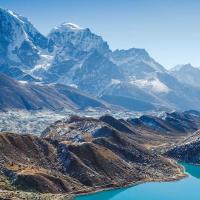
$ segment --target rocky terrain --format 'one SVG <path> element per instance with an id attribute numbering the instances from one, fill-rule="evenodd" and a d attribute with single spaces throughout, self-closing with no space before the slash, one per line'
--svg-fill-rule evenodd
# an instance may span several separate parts
<path id="1" fill-rule="evenodd" d="M 168 151 L 167 151 L 166 155 L 179 161 L 182 162 L 190 163 L 195 164 L 200 164 L 200 131 L 198 130 L 193 134 L 188 137 L 187 138 L 176 145 L 175 145 Z"/>
<path id="2" fill-rule="evenodd" d="M 150 134 L 135 129 L 128 121 L 118 120 L 108 115 L 106 115 L 98 119 L 74 116 L 68 117 L 67 119 L 58 121 L 47 128 L 40 137 L 31 135 L 22 135 L 11 133 L 0 133 L 0 188 L 5 191 L 1 194 L 5 196 L 13 195 L 19 198 L 25 195 L 36 195 L 35 192 L 43 194 L 46 193 L 58 194 L 63 193 L 70 195 L 90 192 L 107 188 L 120 187 L 139 182 L 161 180 L 171 180 L 182 177 L 183 175 L 180 169 L 174 162 L 147 149 L 144 144 L 146 140 L 146 146 L 151 143 L 155 144 L 156 140 L 149 140 Z M 159 142 L 166 141 L 168 137 L 159 136 L 164 139 Z M 60 196 L 61 199 L 72 198 L 70 197 Z M 49 199 L 43 195 L 42 199 Z M 151 137 L 155 136 L 156 133 L 152 133 Z M 15 191 L 24 191 L 17 193 Z"/>
<path id="3" fill-rule="evenodd" d="M 187 137 L 171 146 L 171 148 L 167 150 L 164 154 L 172 158 L 181 162 L 183 162 L 195 164 L 200 164 L 200 150 L 199 152 L 200 146 L 200 131 L 198 126 L 198 129 L 191 134 L 187 135 Z M 196 119 L 199 118 L 199 112 L 195 111 L 188 111 L 187 114 L 189 113 L 193 115 Z M 186 125 L 186 123 L 183 124 Z M 190 127 L 192 127 L 191 124 Z M 182 126 L 183 128 L 183 125 Z"/>
<path id="4" fill-rule="evenodd" d="M 61 194 L 44 194 L 32 192 L 13 191 L 8 191 L 5 190 L 1 191 L 0 192 L 0 198 L 3 200 L 12 200 L 10 199 L 17 200 L 53 200 L 71 200 L 73 199 L 73 195 Z"/>

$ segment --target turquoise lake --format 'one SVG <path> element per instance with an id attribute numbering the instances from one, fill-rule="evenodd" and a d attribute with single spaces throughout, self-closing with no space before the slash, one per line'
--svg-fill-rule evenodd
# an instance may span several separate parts
<path id="1" fill-rule="evenodd" d="M 186 171 L 189 175 L 189 177 L 183 179 L 178 181 L 170 182 L 164 182 L 146 183 L 131 187 L 122 189 L 110 190 L 111 191 L 100 192 L 95 194 L 82 196 L 75 198 L 75 200 L 148 200 L 200 200 L 200 166 L 196 166 L 188 164 L 181 164 L 185 167 Z"/>

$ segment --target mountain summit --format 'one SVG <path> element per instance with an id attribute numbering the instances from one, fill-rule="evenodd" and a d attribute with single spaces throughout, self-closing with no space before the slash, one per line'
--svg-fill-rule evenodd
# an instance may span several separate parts
<path id="1" fill-rule="evenodd" d="M 56 27 L 52 30 L 48 36 L 54 43 L 57 47 L 64 47 L 67 45 L 72 44 L 74 48 L 78 49 L 80 51 L 84 51 L 88 52 L 94 50 L 96 50 L 103 54 L 104 54 L 109 51 L 109 47 L 107 43 L 108 42 L 103 41 L 102 37 L 92 33 L 89 28 L 80 28 L 79 26 L 72 23 L 62 23 L 61 25 Z"/>
<path id="2" fill-rule="evenodd" d="M 200 78 L 199 80 L 200 74 L 200 69 L 193 66 L 189 63 L 190 64 L 178 65 L 171 69 L 171 74 L 175 77 L 181 82 L 187 84 L 189 84 L 193 86 L 198 87 L 200 86 Z"/>
<path id="3" fill-rule="evenodd" d="M 0 46 L 1 46 L 0 51 L 0 59 L 1 64 L 6 64 L 14 66 L 18 66 L 21 68 L 30 68 L 34 66 L 40 58 L 41 51 L 46 50 L 50 52 L 52 51 L 52 47 L 48 39 L 39 32 L 26 18 L 19 15 L 11 11 L 0 8 Z"/>

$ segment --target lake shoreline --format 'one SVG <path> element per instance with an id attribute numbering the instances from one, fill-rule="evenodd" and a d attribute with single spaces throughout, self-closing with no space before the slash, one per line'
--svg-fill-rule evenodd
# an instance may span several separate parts
<path id="1" fill-rule="evenodd" d="M 52 194 L 48 193 L 44 194 L 40 193 L 35 193 L 19 191 L 13 191 L 1 190 L 0 192 L 0 196 L 5 196 L 5 198 L 13 196 L 20 197 L 18 198 L 25 197 L 30 198 L 34 196 L 34 197 L 38 196 L 38 198 L 43 199 L 52 199 L 52 198 L 56 200 L 74 200 L 78 197 L 85 196 L 101 192 L 115 190 L 132 187 L 142 184 L 153 182 L 169 182 L 178 181 L 182 179 L 187 177 L 188 175 L 186 171 L 184 166 L 175 161 L 170 159 L 171 162 L 177 166 L 178 172 L 174 177 L 168 177 L 155 179 L 151 178 L 153 179 L 148 178 L 148 179 L 130 183 L 114 187 L 96 188 L 92 188 L 91 190 L 87 190 L 77 191 L 76 193 L 60 194 Z"/>
<path id="2" fill-rule="evenodd" d="M 101 188 L 94 190 L 94 189 L 91 191 L 81 191 L 80 193 L 72 194 L 72 200 L 74 200 L 78 197 L 85 196 L 101 192 L 114 190 L 119 189 L 127 188 L 136 186 L 142 184 L 153 182 L 171 182 L 178 181 L 184 178 L 188 177 L 188 175 L 184 167 L 176 161 L 170 159 L 171 162 L 176 165 L 177 169 L 179 169 L 179 171 L 174 177 L 170 177 L 154 179 L 153 178 L 130 183 L 119 186 L 106 188 Z"/>

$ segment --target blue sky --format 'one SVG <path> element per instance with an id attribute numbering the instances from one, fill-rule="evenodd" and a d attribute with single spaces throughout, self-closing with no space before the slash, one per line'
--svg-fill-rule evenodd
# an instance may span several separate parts
<path id="1" fill-rule="evenodd" d="M 71 22 L 77 24 L 82 27 L 88 27 L 94 32 L 102 36 L 107 41 L 112 49 L 127 49 L 133 47 L 144 48 L 159 62 L 166 67 L 169 68 L 177 64 L 190 63 L 197 67 L 200 66 L 200 0 L 0 0 L 0 7 L 7 8 L 29 18 L 30 20 L 42 33 L 47 34 L 51 29 L 53 27 L 63 22 Z"/>

